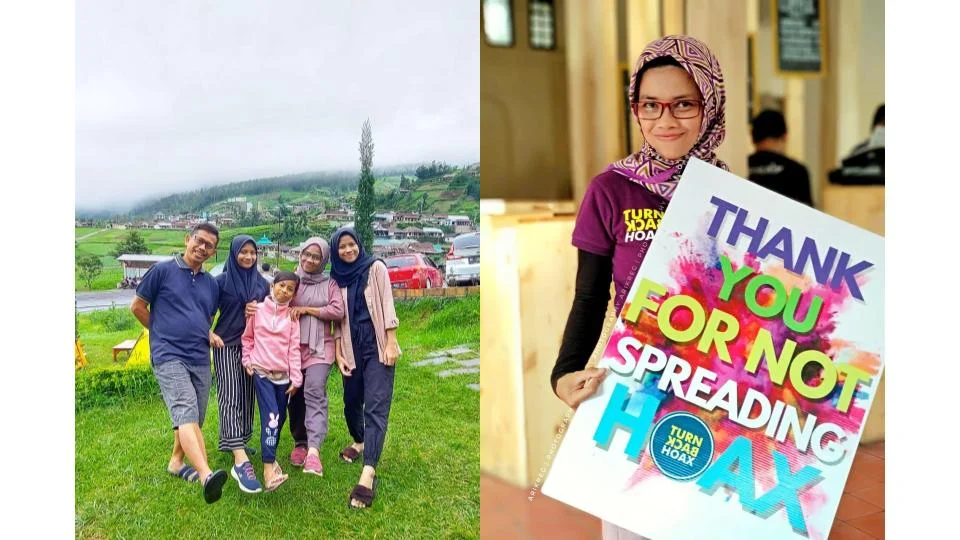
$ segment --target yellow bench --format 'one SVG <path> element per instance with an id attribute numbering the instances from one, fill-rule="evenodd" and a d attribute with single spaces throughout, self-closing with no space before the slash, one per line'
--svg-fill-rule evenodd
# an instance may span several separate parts
<path id="1" fill-rule="evenodd" d="M 127 352 L 128 356 L 136 344 L 137 340 L 132 339 L 130 340 L 126 340 L 118 344 L 113 347 L 113 361 L 116 362 L 118 354 L 122 352 Z"/>

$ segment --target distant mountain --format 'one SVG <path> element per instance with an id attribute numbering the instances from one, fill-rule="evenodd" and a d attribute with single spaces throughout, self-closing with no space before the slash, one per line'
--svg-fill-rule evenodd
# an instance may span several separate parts
<path id="1" fill-rule="evenodd" d="M 345 192 L 355 188 L 358 176 L 354 173 L 338 172 L 312 172 L 283 176 L 250 180 L 205 188 L 167 196 L 135 206 L 128 214 L 132 217 L 142 217 L 151 216 L 157 212 L 172 213 L 190 213 L 199 212 L 208 206 L 232 197 L 245 196 L 253 196 L 278 191 L 307 191 L 316 186 L 322 186 Z"/>
<path id="2" fill-rule="evenodd" d="M 354 171 L 322 171 L 248 180 L 163 196 L 137 204 L 128 213 L 119 208 L 77 209 L 76 216 L 82 219 L 103 219 L 122 216 L 128 219 L 146 219 L 158 214 L 197 214 L 207 211 L 219 211 L 229 198 L 244 197 L 253 202 L 262 201 L 273 207 L 279 198 L 288 202 L 307 202 L 318 200 L 329 204 L 335 201 L 352 201 L 356 192 L 358 173 Z M 479 162 L 457 167 L 436 161 L 428 163 L 405 164 L 373 169 L 377 180 L 377 207 L 401 211 L 472 213 L 479 203 Z"/>

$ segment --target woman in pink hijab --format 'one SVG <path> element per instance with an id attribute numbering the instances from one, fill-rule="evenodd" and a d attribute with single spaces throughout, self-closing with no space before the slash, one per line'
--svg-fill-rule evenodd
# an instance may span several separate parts
<path id="1" fill-rule="evenodd" d="M 344 306 L 340 288 L 325 270 L 330 256 L 330 247 L 325 239 L 313 237 L 303 243 L 296 272 L 300 279 L 298 291 L 291 304 L 291 318 L 299 321 L 303 378 L 303 391 L 292 395 L 288 407 L 291 433 L 296 443 L 290 457 L 291 465 L 304 467 L 304 472 L 322 476 L 323 472 L 320 450 L 328 430 L 328 401 L 326 387 L 331 367 L 335 360 L 335 348 L 331 322 L 341 320 L 344 315 Z"/>

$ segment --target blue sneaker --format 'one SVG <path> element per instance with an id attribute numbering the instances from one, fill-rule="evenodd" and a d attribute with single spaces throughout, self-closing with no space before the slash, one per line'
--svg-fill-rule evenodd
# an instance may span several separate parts
<path id="1" fill-rule="evenodd" d="M 238 483 L 241 490 L 246 493 L 260 493 L 263 489 L 262 484 L 257 480 L 254 469 L 251 463 L 248 461 L 240 465 L 232 467 L 231 471 L 231 475 Z"/>

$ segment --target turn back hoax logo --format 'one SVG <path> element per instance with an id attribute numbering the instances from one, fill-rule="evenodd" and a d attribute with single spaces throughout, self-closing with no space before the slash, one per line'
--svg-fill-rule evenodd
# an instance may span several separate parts
<path id="1" fill-rule="evenodd" d="M 659 210 L 647 208 L 638 208 L 636 209 L 625 209 L 623 213 L 626 230 L 624 242 L 628 242 L 648 240 L 652 240 L 655 233 L 659 226 L 664 214 Z"/>

